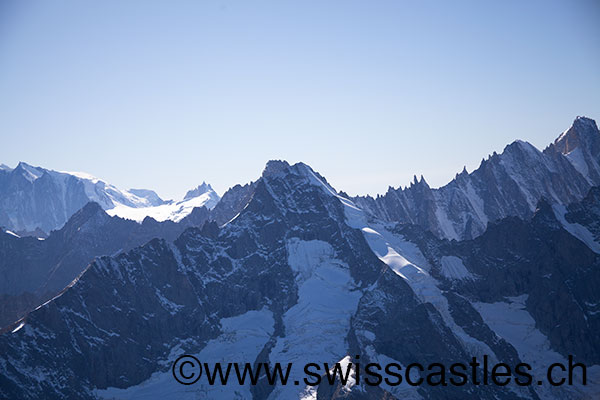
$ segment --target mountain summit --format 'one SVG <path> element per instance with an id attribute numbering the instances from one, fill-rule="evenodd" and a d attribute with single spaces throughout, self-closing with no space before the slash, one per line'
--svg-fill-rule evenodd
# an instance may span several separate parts
<path id="1" fill-rule="evenodd" d="M 553 144 L 557 150 L 564 154 L 570 153 L 578 148 L 583 148 L 590 151 L 592 154 L 597 156 L 600 152 L 600 136 L 598 128 L 595 121 L 589 118 L 581 116 L 578 116 L 573 123 L 571 127 L 560 135 Z"/>
<path id="2" fill-rule="evenodd" d="M 209 192 L 214 192 L 214 191 L 210 184 L 203 182 L 202 184 L 198 186 L 194 189 L 188 191 L 185 196 L 183 200 L 188 200 L 202 195 Z"/>

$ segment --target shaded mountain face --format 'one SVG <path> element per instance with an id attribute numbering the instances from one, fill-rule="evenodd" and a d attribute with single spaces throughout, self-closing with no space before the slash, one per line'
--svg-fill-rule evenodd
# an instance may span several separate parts
<path id="1" fill-rule="evenodd" d="M 305 165 L 270 162 L 258 182 L 234 188 L 212 212 L 227 223 L 205 223 L 202 228 L 188 228 L 173 242 L 157 239 L 119 255 L 97 258 L 63 294 L 35 310 L 0 337 L 0 397 L 17 398 L 61 397 L 78 398 L 228 398 L 283 399 L 306 397 L 323 399 L 346 398 L 480 398 L 484 399 L 593 398 L 600 393 L 597 383 L 588 387 L 450 386 L 369 386 L 362 384 L 310 387 L 291 385 L 208 385 L 204 380 L 189 388 L 176 383 L 169 368 L 180 354 L 194 354 L 204 362 L 294 362 L 290 380 L 303 379 L 302 367 L 309 362 L 330 364 L 360 355 L 363 367 L 369 362 L 409 364 L 468 362 L 474 356 L 488 355 L 494 362 L 531 362 L 536 372 L 570 353 L 589 364 L 588 379 L 597 382 L 599 370 L 596 307 L 600 300 L 593 288 L 598 286 L 598 253 L 572 233 L 575 223 L 581 236 L 592 230 L 598 195 L 594 192 L 565 211 L 541 202 L 534 216 L 526 219 L 508 218 L 493 224 L 476 239 L 460 242 L 443 240 L 415 225 L 381 222 L 330 187 L 324 178 Z"/>
<path id="2" fill-rule="evenodd" d="M 473 238 L 484 232 L 488 223 L 510 216 L 526 218 L 534 211 L 538 201 L 543 197 L 555 204 L 568 204 L 581 200 L 592 186 L 600 185 L 600 133 L 594 121 L 584 117 L 578 117 L 570 128 L 542 152 L 527 142 L 517 141 L 507 146 L 501 154 L 494 154 L 482 163 L 478 169 L 469 174 L 465 170 L 449 183 L 438 189 L 431 189 L 423 178 L 414 181 L 408 188 L 389 189 L 385 195 L 374 198 L 369 196 L 354 198 L 355 203 L 374 216 L 385 221 L 417 224 L 439 237 L 458 240 Z"/>
<path id="3" fill-rule="evenodd" d="M 0 283 L 0 330 L 22 317 L 28 312 L 54 297 L 76 278 L 95 257 L 127 251 L 158 237 L 173 242 L 187 227 L 200 227 L 210 219 L 223 224 L 239 213 L 254 193 L 255 183 L 231 188 L 226 194 L 224 201 L 214 208 L 220 198 L 209 184 L 204 183 L 187 193 L 184 200 L 178 203 L 161 201 L 152 190 L 130 189 L 133 194 L 150 199 L 156 206 L 136 208 L 120 205 L 108 211 L 113 214 L 136 212 L 135 218 L 125 219 L 109 215 L 96 203 L 89 203 L 73 215 L 60 230 L 52 231 L 49 237 L 43 232 L 25 232 L 37 237 L 19 237 L 8 231 L 0 231 L 0 275 L 3 279 Z M 170 214 L 162 221 L 157 221 L 145 214 Z M 27 166 L 39 175 L 48 171 Z M 169 219 L 176 213 L 177 224 Z M 6 166 L 6 171 L 13 171 Z"/>
<path id="4" fill-rule="evenodd" d="M 600 187 L 593 187 L 585 198 L 581 202 L 572 204 L 566 207 L 554 206 L 555 214 L 565 228 L 575 236 L 585 243 L 596 252 L 600 252 L 600 248 L 595 244 L 600 241 Z"/>
<path id="5" fill-rule="evenodd" d="M 154 238 L 173 240 L 178 237 L 185 228 L 192 226 L 200 226 L 208 219 L 208 211 L 204 208 L 197 209 L 178 224 L 171 221 L 158 222 L 148 217 L 141 223 L 110 216 L 96 203 L 89 203 L 71 217 L 62 229 L 53 232 L 44 240 L 32 237 L 20 237 L 0 231 L 0 329 L 15 321 L 29 311 L 55 296 L 84 271 L 94 257 L 128 251 L 149 241 Z"/>
<path id="6" fill-rule="evenodd" d="M 257 181 L 252 198 L 237 218 L 221 229 L 214 225 L 185 231 L 172 245 L 156 239 L 143 247 L 113 258 L 102 258 L 93 263 L 76 283 L 58 298 L 30 314 L 26 321 L 41 318 L 39 328 L 46 332 L 65 329 L 65 324 L 71 325 L 74 332 L 91 329 L 88 333 L 102 337 L 109 332 L 114 341 L 108 358 L 101 347 L 85 344 L 86 338 L 74 349 L 70 340 L 60 341 L 50 339 L 36 357 L 41 363 L 45 358 L 44 352 L 65 351 L 61 364 L 74 357 L 80 360 L 64 375 L 74 382 L 80 379 L 81 383 L 65 391 L 50 381 L 40 384 L 16 380 L 7 372 L 0 387 L 12 395 L 36 396 L 40 393 L 58 393 L 85 398 L 93 395 L 91 389 L 112 387 L 123 388 L 145 381 L 155 371 L 164 370 L 160 361 L 165 361 L 175 346 L 184 346 L 186 351 L 201 351 L 210 340 L 219 340 L 223 320 L 235 318 L 264 326 L 263 337 L 257 337 L 256 354 L 247 354 L 255 358 L 261 350 L 276 346 L 279 339 L 283 340 L 285 329 L 300 328 L 289 324 L 305 323 L 299 318 L 286 324 L 284 313 L 297 304 L 300 294 L 294 271 L 288 263 L 289 245 L 295 248 L 296 257 L 309 256 L 309 248 L 316 247 L 328 262 L 323 271 L 344 278 L 339 291 L 360 291 L 362 287 L 375 280 L 384 266 L 373 254 L 360 255 L 352 249 L 368 248 L 360 232 L 350 230 L 343 222 L 343 208 L 324 192 L 306 183 L 305 166 L 299 166 L 285 176 Z M 0 338 L 10 364 L 23 366 L 32 361 L 24 352 L 13 352 L 16 336 L 29 331 L 31 325 L 28 321 L 24 328 Z M 96 381 L 85 383 L 92 374 L 92 363 L 83 368 L 88 358 L 103 359 L 103 368 L 110 369 L 117 364 L 121 367 Z M 75 317 L 82 304 L 80 295 L 85 297 L 85 305 L 95 316 L 89 315 L 90 320 L 102 319 L 106 325 L 93 327 L 85 321 L 62 319 Z M 350 315 L 348 311 L 343 317 L 333 316 L 329 326 L 335 328 L 340 317 L 348 327 Z M 128 337 L 136 341 L 140 347 L 127 350 Z M 342 355 L 343 336 L 346 332 L 342 328 L 337 350 Z M 50 308 L 56 307 L 56 317 L 42 317 Z M 50 359 L 44 370 L 54 368 Z M 28 389 L 17 389 L 24 382 Z M 110 296 L 100 294 L 109 289 Z M 330 284 L 337 286 L 334 278 Z"/>
<path id="7" fill-rule="evenodd" d="M 514 306 L 529 314 L 534 325 L 549 341 L 549 348 L 565 357 L 570 353 L 591 365 L 600 364 L 600 317 L 599 313 L 600 295 L 597 288 L 600 283 L 600 253 L 597 240 L 587 242 L 579 238 L 586 231 L 589 235 L 599 219 L 590 219 L 593 213 L 581 210 L 592 208 L 596 213 L 600 205 L 598 189 L 594 188 L 582 202 L 570 205 L 567 209 L 576 211 L 567 214 L 570 222 L 566 222 L 554 207 L 544 200 L 540 202 L 532 218 L 528 221 L 510 217 L 490 225 L 484 234 L 475 239 L 461 242 L 440 240 L 416 227 L 399 225 L 392 231 L 411 239 L 419 248 L 432 266 L 431 273 L 457 302 L 455 312 L 463 313 L 473 305 L 486 318 L 508 318 L 490 323 L 506 322 L 505 327 L 510 323 L 510 308 Z M 544 357 L 541 349 L 534 349 L 536 357 Z M 578 225 L 579 231 L 572 231 L 572 225 Z M 523 340 L 527 338 L 515 336 L 515 340 Z"/>
<path id="8" fill-rule="evenodd" d="M 180 202 L 164 201 L 153 190 L 139 189 L 121 190 L 92 176 L 81 173 L 60 172 L 32 166 L 22 162 L 14 169 L 4 166 L 0 170 L 0 226 L 24 236 L 45 237 L 52 230 L 60 229 L 69 218 L 89 202 L 96 202 L 105 210 L 110 210 L 111 215 L 116 215 L 142 222 L 147 215 L 159 221 L 170 220 L 178 222 L 188 215 L 195 207 L 213 208 L 220 198 L 209 185 L 200 186 L 186 195 L 186 199 Z"/>
<path id="9" fill-rule="evenodd" d="M 59 175 L 59 181 L 44 169 L 32 167 L 24 163 L 20 163 L 15 169 L 6 168 L 0 170 L 0 225 L 21 234 L 39 229 L 47 232 L 64 224 L 69 217 L 84 206 L 89 200 L 84 186 L 79 179 L 70 175 Z M 106 196 L 101 199 L 106 203 L 110 201 Z"/>

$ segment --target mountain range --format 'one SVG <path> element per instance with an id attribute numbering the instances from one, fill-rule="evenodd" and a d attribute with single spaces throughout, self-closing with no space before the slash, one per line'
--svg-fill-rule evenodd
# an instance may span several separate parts
<path id="1" fill-rule="evenodd" d="M 3 164 L 0 168 L 0 226 L 20 236 L 32 236 L 45 237 L 51 231 L 61 228 L 71 216 L 89 202 L 95 202 L 111 214 L 141 222 L 147 215 L 158 221 L 172 220 L 179 221 L 191 212 L 194 207 L 202 207 L 213 208 L 220 198 L 209 184 L 204 183 L 196 188 L 189 191 L 181 201 L 163 200 L 153 190 L 139 189 L 121 190 L 116 187 L 86 173 L 72 172 L 60 172 L 32 166 L 22 161 L 14 169 Z"/>
<path id="2" fill-rule="evenodd" d="M 565 131 L 551 144 L 542 151 L 527 142 L 518 140 L 507 146 L 501 154 L 495 153 L 482 161 L 478 169 L 469 174 L 465 169 L 446 185 L 437 189 L 430 188 L 424 178 L 416 179 L 409 187 L 395 189 L 390 187 L 385 195 L 374 198 L 367 196 L 353 199 L 359 206 L 379 219 L 417 224 L 432 232 L 438 237 L 452 239 L 468 239 L 478 236 L 485 231 L 488 223 L 509 216 L 527 217 L 535 208 L 538 200 L 543 197 L 554 203 L 567 204 L 582 199 L 592 186 L 600 185 L 600 136 L 595 121 L 584 117 L 578 117 L 569 129 Z"/>
<path id="3" fill-rule="evenodd" d="M 477 171 L 459 173 L 452 182 L 436 190 L 422 178 L 403 190 L 390 188 L 384 196 L 352 198 L 334 188 L 307 164 L 269 161 L 258 180 L 231 188 L 209 207 L 204 203 L 181 218 L 119 218 L 115 209 L 161 208 L 166 204 L 146 191 L 117 192 L 102 182 L 105 203 L 77 195 L 86 185 L 73 175 L 65 174 L 63 186 L 48 183 L 54 172 L 21 165 L 0 175 L 0 203 L 5 232 L 0 234 L 0 265 L 3 329 L 0 339 L 0 398 L 110 398 L 396 399 L 586 399 L 600 396 L 600 136 L 595 121 L 581 116 L 544 151 L 518 140 L 482 162 Z M 587 386 L 516 385 L 416 386 L 364 385 L 353 380 L 333 385 L 270 385 L 262 378 L 257 385 L 209 385 L 203 380 L 190 387 L 175 382 L 170 367 L 180 354 L 193 354 L 204 362 L 293 362 L 292 379 L 301 379 L 303 364 L 345 362 L 359 354 L 362 364 L 395 362 L 405 367 L 412 362 L 449 364 L 487 355 L 495 362 L 530 363 L 536 377 L 544 375 L 546 366 L 573 357 L 587 365 Z M 51 232 L 46 239 L 17 234 L 38 228 Z M 188 194 L 191 200 L 207 194 L 207 184 Z M 42 203 L 51 216 L 28 214 Z M 49 200 L 33 199 L 42 189 Z M 70 214 L 77 201 L 85 202 Z M 60 226 L 59 210 L 66 223 Z M 17 198 L 24 207 L 14 207 Z"/>

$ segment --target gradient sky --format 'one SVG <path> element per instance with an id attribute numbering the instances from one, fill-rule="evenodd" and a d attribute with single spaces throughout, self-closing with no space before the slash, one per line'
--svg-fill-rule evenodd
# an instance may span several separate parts
<path id="1" fill-rule="evenodd" d="M 478 166 L 482 158 L 520 137 L 542 148 L 555 139 L 578 114 L 600 119 L 600 2 L 596 0 L 551 1 L 147 1 L 0 1 L 0 162 L 14 167 L 20 160 L 51 169 L 85 171 L 125 189 L 131 187 L 155 189 L 163 198 L 179 198 L 190 188 L 206 180 L 221 194 L 230 186 L 256 179 L 269 159 L 307 162 L 337 188 L 351 194 L 384 193 L 388 186 L 406 186 L 415 174 L 423 174 L 431 186 L 443 185 L 466 165 L 469 172 Z"/>

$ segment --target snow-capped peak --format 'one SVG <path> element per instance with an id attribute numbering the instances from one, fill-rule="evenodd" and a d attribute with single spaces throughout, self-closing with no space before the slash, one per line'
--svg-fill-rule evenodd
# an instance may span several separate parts
<path id="1" fill-rule="evenodd" d="M 184 197 L 183 201 L 198 197 L 208 192 L 214 192 L 214 191 L 210 184 L 205 183 L 203 180 L 202 184 L 193 189 L 188 191 Z"/>
<path id="2" fill-rule="evenodd" d="M 209 209 L 213 209 L 221 198 L 212 188 L 210 184 L 203 182 L 201 185 L 187 192 L 183 200 L 179 201 L 172 201 L 165 202 L 161 200 L 162 204 L 145 207 L 133 207 L 122 205 L 118 205 L 106 212 L 110 215 L 141 222 L 147 217 L 150 217 L 158 221 L 172 220 L 178 222 L 188 215 L 197 207 L 205 207 Z M 150 192 L 155 194 L 158 197 L 155 192 L 144 190 L 134 190 L 129 191 L 150 200 Z"/>
<path id="3" fill-rule="evenodd" d="M 564 154 L 570 153 L 577 148 L 584 144 L 588 147 L 595 148 L 599 146 L 592 143 L 600 141 L 600 137 L 598 128 L 594 120 L 584 117 L 578 116 L 574 121 L 571 127 L 565 131 L 555 140 L 554 145 L 558 150 Z"/>
<path id="4" fill-rule="evenodd" d="M 17 173 L 21 173 L 25 178 L 31 182 L 35 181 L 43 175 L 44 170 L 38 167 L 34 167 L 24 162 L 20 162 L 17 166 L 13 171 Z"/>

